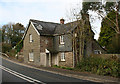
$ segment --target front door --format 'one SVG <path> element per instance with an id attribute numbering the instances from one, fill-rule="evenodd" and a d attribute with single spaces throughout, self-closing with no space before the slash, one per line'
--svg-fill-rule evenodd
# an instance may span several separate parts
<path id="1" fill-rule="evenodd" d="M 46 53 L 46 65 L 48 68 L 49 64 L 49 53 Z"/>

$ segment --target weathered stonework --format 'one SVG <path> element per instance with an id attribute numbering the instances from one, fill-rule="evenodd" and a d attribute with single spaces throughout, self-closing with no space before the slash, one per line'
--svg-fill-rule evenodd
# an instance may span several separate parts
<path id="1" fill-rule="evenodd" d="M 55 65 L 59 66 L 59 56 L 56 54 L 52 54 L 52 66 Z"/>
<path id="2" fill-rule="evenodd" d="M 40 36 L 40 52 L 45 52 L 45 49 L 52 49 L 53 43 L 53 38 L 49 36 L 50 37 L 44 36 Z"/>
<path id="3" fill-rule="evenodd" d="M 24 45 L 23 49 L 24 61 L 26 63 L 33 63 L 39 65 L 40 65 L 40 63 L 38 59 L 39 59 L 40 53 L 40 45 L 39 47 L 40 43 L 40 37 L 35 30 L 31 24 L 30 25 L 26 35 L 24 39 Z M 34 53 L 34 61 L 33 62 L 29 62 L 29 53 L 32 52 Z M 31 33 L 33 41 L 34 42 L 30 42 L 29 36 Z"/>
<path id="4" fill-rule="evenodd" d="M 41 51 L 40 56 L 40 65 L 45 66 L 46 66 L 46 53 L 42 53 Z"/>
<path id="5" fill-rule="evenodd" d="M 59 66 L 62 66 L 73 67 L 73 53 L 71 52 L 65 52 L 65 61 L 61 61 L 61 53 L 58 54 L 59 58 Z"/>

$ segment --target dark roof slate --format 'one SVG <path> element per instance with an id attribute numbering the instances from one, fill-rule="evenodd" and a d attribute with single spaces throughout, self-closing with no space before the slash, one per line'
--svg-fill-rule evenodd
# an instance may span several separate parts
<path id="1" fill-rule="evenodd" d="M 76 21 L 74 22 L 69 23 L 65 24 L 62 24 L 56 27 L 54 33 L 55 34 L 65 34 L 70 32 L 75 29 L 78 25 L 78 22 Z"/>
<path id="2" fill-rule="evenodd" d="M 49 22 L 45 22 L 36 20 L 31 20 L 33 19 L 30 20 L 38 31 L 41 35 L 50 35 L 54 34 L 55 27 L 61 24 Z M 38 26 L 41 25 L 42 26 L 42 30 L 37 27 Z"/>
<path id="3" fill-rule="evenodd" d="M 47 22 L 36 20 L 30 19 L 30 23 L 31 21 L 40 34 L 41 35 L 49 35 L 60 34 L 69 33 L 67 32 L 71 31 L 76 28 L 78 24 L 77 21 L 65 24 L 54 23 L 52 22 Z M 37 27 L 38 26 L 41 25 L 43 27 L 42 30 Z"/>

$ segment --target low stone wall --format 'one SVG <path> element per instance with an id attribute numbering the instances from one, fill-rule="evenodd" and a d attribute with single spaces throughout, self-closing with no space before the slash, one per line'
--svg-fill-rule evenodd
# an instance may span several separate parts
<path id="1" fill-rule="evenodd" d="M 100 57 L 106 59 L 112 58 L 115 59 L 119 59 L 120 61 L 120 54 L 93 54 L 90 56 L 95 57 Z"/>
<path id="2" fill-rule="evenodd" d="M 20 61 L 20 62 L 24 62 L 24 59 L 23 52 L 18 52 L 16 59 Z"/>

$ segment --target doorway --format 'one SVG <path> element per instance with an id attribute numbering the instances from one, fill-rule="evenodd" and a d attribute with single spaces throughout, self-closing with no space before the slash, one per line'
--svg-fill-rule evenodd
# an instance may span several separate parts
<path id="1" fill-rule="evenodd" d="M 46 53 L 46 65 L 48 68 L 49 64 L 49 53 Z"/>

